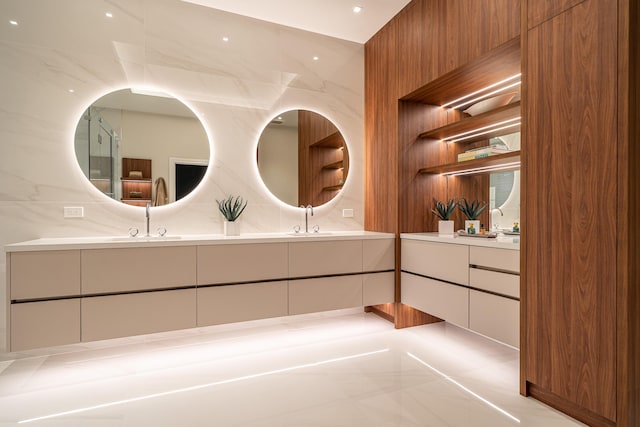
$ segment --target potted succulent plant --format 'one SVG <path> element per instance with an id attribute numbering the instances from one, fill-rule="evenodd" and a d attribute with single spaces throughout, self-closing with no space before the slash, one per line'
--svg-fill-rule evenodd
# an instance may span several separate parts
<path id="1" fill-rule="evenodd" d="M 438 221 L 438 232 L 440 236 L 452 237 L 454 233 L 454 221 L 450 220 L 450 218 L 456 207 L 456 201 L 452 198 L 446 203 L 439 201 L 434 198 L 433 202 L 434 206 L 430 211 L 441 220 Z"/>
<path id="2" fill-rule="evenodd" d="M 475 200 L 469 203 L 465 198 L 461 198 L 458 203 L 458 207 L 464 214 L 468 218 L 465 221 L 465 230 L 468 234 L 472 234 L 479 233 L 480 227 L 480 222 L 478 218 L 481 214 L 487 207 L 487 203 L 484 201 Z"/>
<path id="3" fill-rule="evenodd" d="M 248 201 L 244 201 L 240 196 L 235 197 L 231 195 L 227 198 L 222 200 L 216 200 L 219 209 L 225 218 L 224 227 L 224 234 L 227 236 L 235 236 L 239 235 L 239 225 L 236 221 L 242 213 L 246 207 Z"/>

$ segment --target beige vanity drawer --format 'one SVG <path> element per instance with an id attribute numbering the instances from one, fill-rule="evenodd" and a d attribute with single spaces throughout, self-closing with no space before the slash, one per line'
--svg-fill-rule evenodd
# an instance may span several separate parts
<path id="1" fill-rule="evenodd" d="M 512 274 L 485 270 L 471 267 L 469 270 L 470 284 L 472 287 L 518 298 L 520 297 L 520 276 Z"/>
<path id="2" fill-rule="evenodd" d="M 196 327 L 196 289 L 191 289 L 182 290 L 162 291 L 99 297 L 83 298 L 81 309 L 82 333 L 82 341 L 91 341 L 189 328 Z"/>
<path id="3" fill-rule="evenodd" d="M 60 296 L 80 295 L 80 251 L 72 250 L 70 251 L 23 252 L 10 253 L 10 299 L 19 300 Z"/>
<path id="4" fill-rule="evenodd" d="M 395 270 L 395 239 L 377 239 L 375 240 L 363 240 L 363 272 L 390 270 Z"/>
<path id="5" fill-rule="evenodd" d="M 332 310 L 362 306 L 362 276 L 358 275 L 338 277 L 306 279 L 289 281 L 289 314 L 300 314 Z"/>
<path id="6" fill-rule="evenodd" d="M 289 277 L 301 277 L 362 272 L 363 259 L 362 256 L 363 251 L 362 240 L 347 240 L 341 241 L 301 242 L 289 243 Z"/>
<path id="7" fill-rule="evenodd" d="M 402 303 L 418 309 L 432 315 L 457 325 L 465 328 L 469 328 L 469 290 L 464 287 L 446 283 L 405 273 L 401 273 L 401 295 Z"/>
<path id="8" fill-rule="evenodd" d="M 515 347 L 519 347 L 519 301 L 514 300 L 473 290 L 470 290 L 469 315 L 469 328 L 479 333 Z"/>
<path id="9" fill-rule="evenodd" d="M 203 246 L 197 247 L 197 281 L 198 285 L 225 283 L 234 283 L 246 281 L 254 281 L 287 278 L 288 266 L 288 243 L 264 243 L 262 244 L 234 244 Z"/>
<path id="10" fill-rule="evenodd" d="M 402 270 L 464 285 L 468 284 L 469 251 L 468 246 L 455 244 L 422 241 L 403 239 L 401 248 Z"/>
<path id="11" fill-rule="evenodd" d="M 288 286 L 287 281 L 277 281 L 277 282 L 230 285 L 201 288 L 197 289 L 197 326 L 203 326 L 236 322 L 283 316 L 288 315 Z"/>
<path id="12" fill-rule="evenodd" d="M 80 299 L 72 299 L 15 304 L 10 305 L 10 340 L 8 344 L 11 351 L 20 351 L 35 348 L 69 344 L 80 342 Z"/>
<path id="13" fill-rule="evenodd" d="M 162 247 L 82 250 L 82 294 L 121 292 L 136 290 L 156 289 L 196 285 L 196 247 L 192 246 L 182 247 Z"/>
<path id="14" fill-rule="evenodd" d="M 395 272 L 384 272 L 382 273 L 377 273 L 365 274 L 362 279 L 363 297 L 363 305 L 366 306 L 390 303 L 394 302 L 395 296 Z"/>
<path id="15" fill-rule="evenodd" d="M 520 250 L 515 250 L 477 247 L 471 246 L 469 254 L 469 264 L 515 272 L 519 274 L 520 268 Z"/>

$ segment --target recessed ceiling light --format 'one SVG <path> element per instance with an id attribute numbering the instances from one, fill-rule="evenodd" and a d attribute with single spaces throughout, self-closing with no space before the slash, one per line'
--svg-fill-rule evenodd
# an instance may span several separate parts
<path id="1" fill-rule="evenodd" d="M 110 12 L 106 12 L 105 15 L 106 17 L 111 18 L 113 17 L 113 14 Z"/>
<path id="2" fill-rule="evenodd" d="M 360 13 L 362 11 L 362 7 L 360 6 L 354 6 L 353 11 L 355 13 Z"/>
<path id="3" fill-rule="evenodd" d="M 229 38 L 225 36 L 226 37 L 224 37 L 221 39 L 225 42 L 228 42 L 229 40 Z"/>
<path id="4" fill-rule="evenodd" d="M 69 94 L 70 93 L 74 93 L 76 91 L 73 89 L 68 89 Z"/>
<path id="5" fill-rule="evenodd" d="M 283 117 L 282 116 L 278 116 L 277 120 L 283 120 Z"/>
<path id="6" fill-rule="evenodd" d="M 18 24 L 18 22 L 14 20 L 10 20 L 9 23 L 14 26 L 17 26 Z"/>
<path id="7" fill-rule="evenodd" d="M 314 61 L 318 61 L 319 59 L 319 57 L 318 56 L 314 56 L 313 59 Z"/>

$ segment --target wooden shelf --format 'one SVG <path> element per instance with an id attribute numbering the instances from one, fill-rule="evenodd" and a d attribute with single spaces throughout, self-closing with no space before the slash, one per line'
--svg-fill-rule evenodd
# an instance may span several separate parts
<path id="1" fill-rule="evenodd" d="M 500 171 L 515 170 L 520 169 L 520 151 L 519 150 L 497 155 L 483 158 L 459 162 L 444 164 L 426 168 L 420 169 L 418 173 L 425 174 L 454 174 L 469 171 L 468 174 L 485 174 L 495 172 L 491 168 L 499 169 Z M 472 171 L 475 169 L 482 169 L 477 171 Z"/>
<path id="2" fill-rule="evenodd" d="M 514 75 L 521 73 L 520 46 L 520 37 L 517 37 L 476 59 L 443 75 L 402 98 L 403 101 L 411 101 L 435 105 L 443 105 L 453 100 Z"/>
<path id="3" fill-rule="evenodd" d="M 479 115 L 462 119 L 458 121 L 420 134 L 418 138 L 427 138 L 443 140 L 462 133 L 472 131 L 493 124 L 520 117 L 520 101 L 518 101 Z M 460 143 L 469 143 L 509 134 L 520 131 L 520 125 L 498 130 L 464 140 Z"/>
<path id="4" fill-rule="evenodd" d="M 122 176 L 121 181 L 126 182 L 150 182 L 152 181 L 151 178 L 135 178 L 127 177 L 123 177 Z"/>
<path id="5" fill-rule="evenodd" d="M 338 185 L 331 186 L 325 187 L 324 186 L 323 191 L 337 191 L 342 189 L 343 185 L 344 184 L 340 184 Z"/>
<path id="6" fill-rule="evenodd" d="M 311 143 L 311 147 L 322 148 L 339 148 L 343 147 L 344 139 L 340 133 L 341 132 L 334 132 L 326 137 L 312 144 Z"/>
<path id="7" fill-rule="evenodd" d="M 342 160 L 329 164 L 323 166 L 322 169 L 340 169 L 344 167 L 344 163 L 343 160 Z"/>

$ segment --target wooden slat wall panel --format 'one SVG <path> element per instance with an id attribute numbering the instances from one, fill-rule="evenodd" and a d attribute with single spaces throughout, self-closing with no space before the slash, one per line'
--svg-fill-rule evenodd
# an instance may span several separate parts
<path id="1" fill-rule="evenodd" d="M 530 98 L 526 112 L 526 142 L 523 146 L 526 168 L 523 173 L 527 211 L 522 222 L 528 232 L 523 249 L 527 259 L 525 275 L 527 324 L 526 331 L 526 376 L 528 381 L 571 403 L 614 422 L 616 414 L 615 350 L 616 288 L 616 184 L 615 179 L 617 147 L 616 142 L 616 34 L 609 29 L 615 28 L 617 9 L 614 3 L 594 0 L 585 2 L 529 31 L 526 52 L 528 60 L 526 85 Z"/>

